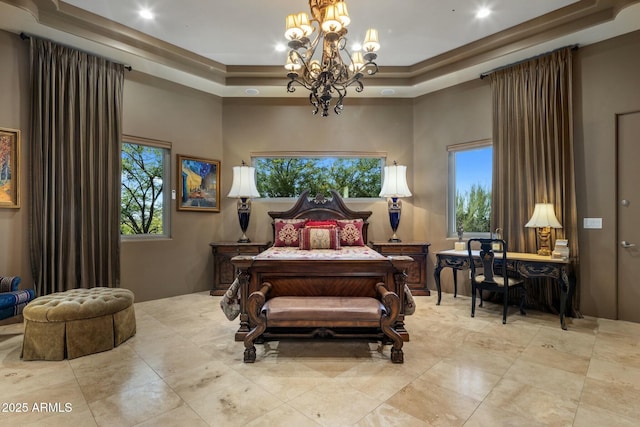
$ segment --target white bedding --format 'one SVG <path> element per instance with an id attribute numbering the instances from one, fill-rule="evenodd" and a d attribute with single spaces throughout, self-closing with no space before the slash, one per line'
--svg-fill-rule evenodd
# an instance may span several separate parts
<path id="1" fill-rule="evenodd" d="M 386 259 L 386 257 L 367 246 L 345 246 L 338 250 L 330 249 L 324 249 L 302 250 L 296 247 L 271 247 L 261 253 L 254 258 L 258 260 L 277 259 L 282 260 L 297 260 L 301 259 L 336 260 L 340 259 L 349 260 L 353 260 L 357 259 L 364 260 L 375 260 Z"/>

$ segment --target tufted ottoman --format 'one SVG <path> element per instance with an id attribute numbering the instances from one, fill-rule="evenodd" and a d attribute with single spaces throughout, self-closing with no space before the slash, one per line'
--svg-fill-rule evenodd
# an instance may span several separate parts
<path id="1" fill-rule="evenodd" d="M 113 349 L 135 334 L 136 330 L 135 312 L 133 307 L 134 295 L 128 289 L 97 287 L 89 289 L 76 289 L 51 294 L 36 298 L 23 311 L 25 327 L 22 355 L 23 360 L 56 360 L 71 359 L 86 355 Z"/>

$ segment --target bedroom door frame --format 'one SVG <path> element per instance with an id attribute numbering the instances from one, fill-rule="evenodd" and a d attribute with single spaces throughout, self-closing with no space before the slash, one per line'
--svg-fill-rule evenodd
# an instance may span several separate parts
<path id="1" fill-rule="evenodd" d="M 640 267 L 640 227 L 636 219 L 640 217 L 640 169 L 637 164 L 640 157 L 640 110 L 616 115 L 616 146 L 617 168 L 616 186 L 617 190 L 617 223 L 616 230 L 617 264 L 616 269 L 617 307 L 617 319 L 622 320 L 640 323 Z"/>

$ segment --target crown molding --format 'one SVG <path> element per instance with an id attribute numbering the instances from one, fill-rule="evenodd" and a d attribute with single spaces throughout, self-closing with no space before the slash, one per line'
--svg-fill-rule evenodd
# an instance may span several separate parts
<path id="1" fill-rule="evenodd" d="M 282 66 L 228 66 L 173 45 L 58 0 L 0 0 L 0 1 L 29 12 L 40 25 L 80 38 L 141 60 L 150 62 L 223 87 L 238 87 L 255 86 L 266 87 L 285 86 L 288 81 Z M 640 1 L 636 0 L 581 0 L 573 4 L 421 62 L 407 66 L 381 67 L 376 75 L 367 77 L 367 86 L 411 87 L 469 67 L 479 65 L 570 34 L 613 20 L 621 10 Z"/>

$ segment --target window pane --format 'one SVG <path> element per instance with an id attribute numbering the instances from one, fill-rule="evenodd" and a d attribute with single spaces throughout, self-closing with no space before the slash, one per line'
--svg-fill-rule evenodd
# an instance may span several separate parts
<path id="1" fill-rule="evenodd" d="M 155 146 L 146 145 L 137 143 L 122 142 L 121 203 L 121 235 L 129 236 L 133 235 L 160 236 L 168 236 L 168 230 L 166 218 L 168 218 L 168 204 L 166 200 L 164 183 L 166 179 L 169 150 Z"/>
<path id="2" fill-rule="evenodd" d="M 257 188 L 262 197 L 297 197 L 304 191 L 309 189 L 313 195 L 318 194 L 328 195 L 328 190 L 333 189 L 339 192 L 343 197 L 360 198 L 378 198 L 381 188 L 383 157 L 283 157 L 253 157 L 253 164 L 256 169 Z"/>
<path id="3" fill-rule="evenodd" d="M 464 232 L 473 234 L 490 233 L 492 172 L 492 146 L 479 147 L 475 145 L 471 148 L 459 147 L 449 153 L 450 174 L 449 179 L 450 184 L 449 199 L 449 236 L 455 236 L 459 227 L 463 228 Z"/>

